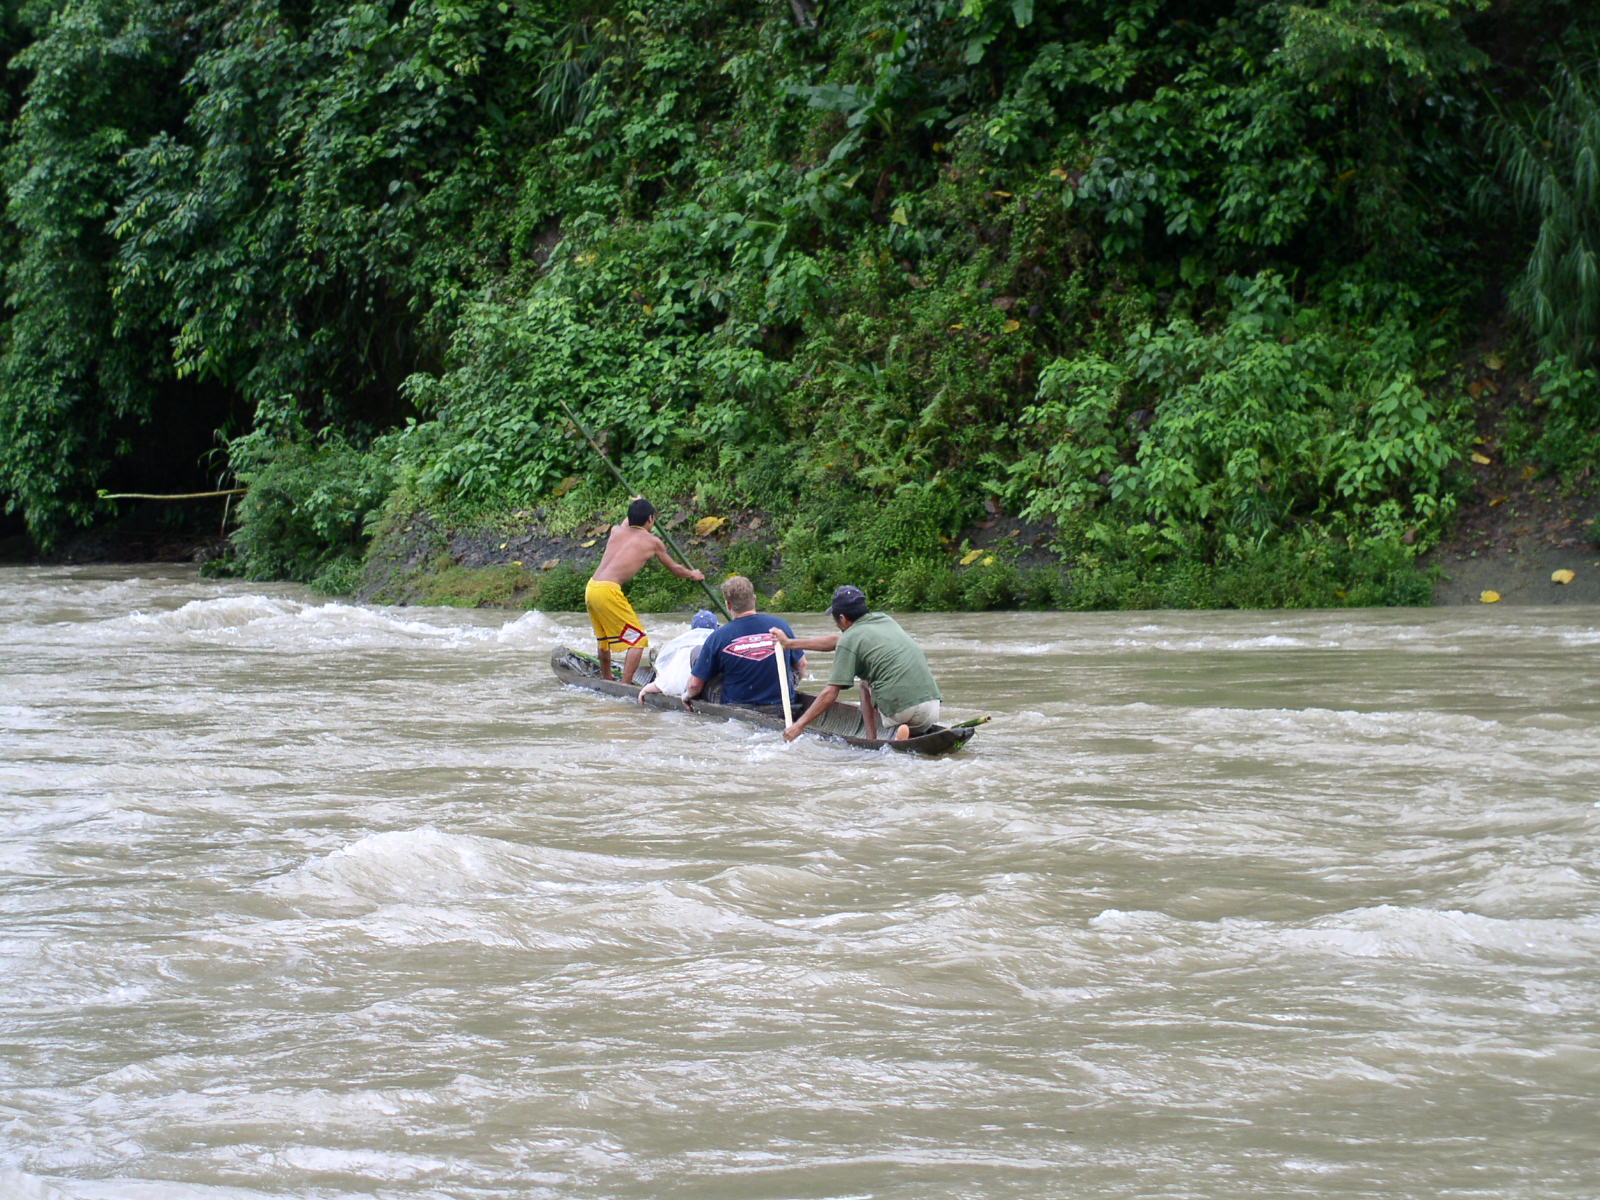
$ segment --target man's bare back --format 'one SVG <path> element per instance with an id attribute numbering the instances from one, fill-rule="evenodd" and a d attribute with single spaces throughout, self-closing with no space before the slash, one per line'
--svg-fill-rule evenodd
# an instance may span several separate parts
<path id="1" fill-rule="evenodd" d="M 653 558 L 658 559 L 676 574 L 685 575 L 671 558 L 663 541 L 646 527 L 622 523 L 612 528 L 600 563 L 594 572 L 593 579 L 600 582 L 613 582 L 623 586 L 631 581 L 642 567 Z"/>

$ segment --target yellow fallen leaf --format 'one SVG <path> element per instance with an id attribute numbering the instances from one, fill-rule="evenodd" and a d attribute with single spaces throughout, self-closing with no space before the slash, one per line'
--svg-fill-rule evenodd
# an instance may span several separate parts
<path id="1" fill-rule="evenodd" d="M 1005 332 L 1014 332 L 1021 328 L 1021 322 L 1015 319 L 1008 319 L 1004 324 L 1003 328 Z"/>
<path id="2" fill-rule="evenodd" d="M 1489 503 L 1490 508 L 1496 507 L 1505 502 L 1509 497 L 1502 495 L 1491 500 Z"/>
<path id="3" fill-rule="evenodd" d="M 1551 580 L 1558 584 L 1570 584 L 1575 578 L 1575 572 L 1569 569 L 1559 569 L 1552 573 Z"/>
<path id="4" fill-rule="evenodd" d="M 1070 178 L 1069 172 L 1059 167 L 1051 170 L 1049 173 L 1052 178 L 1064 180 Z"/>
<path id="5" fill-rule="evenodd" d="M 1501 598 L 1500 594 L 1492 590 L 1483 590 L 1480 595 L 1480 601 L 1487 604 L 1499 602 Z"/>
<path id="6" fill-rule="evenodd" d="M 982 565 L 986 566 L 992 566 L 997 561 L 993 555 L 988 555 L 982 559 Z"/>
<path id="7" fill-rule="evenodd" d="M 1478 452 L 1474 452 L 1471 456 L 1471 460 L 1475 463 L 1481 465 L 1488 465 L 1492 463 L 1492 459 Z"/>
<path id="8" fill-rule="evenodd" d="M 727 518 L 723 517 L 708 516 L 701 519 L 694 525 L 694 531 L 697 536 L 704 537 L 717 531 L 727 524 Z"/>
<path id="9" fill-rule="evenodd" d="M 590 548 L 597 544 L 598 538 L 592 538 L 581 543 L 582 548 Z"/>
<path id="10" fill-rule="evenodd" d="M 971 550 L 960 559 L 960 565 L 965 566 L 969 566 L 984 554 L 982 550 Z"/>

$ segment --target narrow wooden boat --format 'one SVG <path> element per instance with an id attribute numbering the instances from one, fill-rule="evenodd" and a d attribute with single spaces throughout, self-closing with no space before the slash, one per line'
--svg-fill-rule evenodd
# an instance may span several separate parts
<path id="1" fill-rule="evenodd" d="M 873 751 L 885 747 L 895 752 L 939 756 L 954 752 L 970 739 L 981 721 L 953 727 L 934 725 L 921 734 L 901 741 L 867 737 L 858 704 L 837 702 L 806 729 L 805 734 Z M 641 665 L 631 686 L 601 676 L 598 660 L 590 654 L 560 646 L 552 652 L 551 665 L 556 676 L 564 683 L 636 702 L 639 689 L 653 679 L 653 669 Z M 741 722 L 780 732 L 785 728 L 781 709 L 774 705 L 771 710 L 698 699 L 688 709 L 682 700 L 658 692 L 645 696 L 645 704 L 653 708 Z M 798 691 L 793 698 L 793 711 L 798 716 L 814 699 L 813 695 Z"/>

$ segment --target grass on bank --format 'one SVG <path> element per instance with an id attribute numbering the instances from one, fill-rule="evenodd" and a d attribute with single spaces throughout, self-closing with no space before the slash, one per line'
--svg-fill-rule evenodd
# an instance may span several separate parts
<path id="1" fill-rule="evenodd" d="M 1133 532 L 1114 544 L 1073 551 L 1057 542 L 1044 548 L 1019 545 L 1019 537 L 980 547 L 903 506 L 837 503 L 778 516 L 748 512 L 709 538 L 694 537 L 693 522 L 706 515 L 723 515 L 719 505 L 698 505 L 692 493 L 662 504 L 663 519 L 690 562 L 715 582 L 733 572 L 753 578 L 766 606 L 787 611 L 821 610 L 837 584 L 855 581 L 884 609 L 903 611 L 1330 608 L 1428 604 L 1434 580 L 1418 568 L 1408 546 L 1379 544 L 1356 548 L 1333 539 L 1264 545 L 1229 561 L 1209 562 L 1156 548 Z M 617 488 L 586 481 L 538 508 L 441 512 L 408 507 L 401 497 L 370 517 L 370 542 L 333 554 L 311 537 L 298 564 L 274 557 L 276 577 L 298 578 L 324 594 L 356 596 L 382 603 L 582 611 L 584 584 L 598 562 L 604 537 L 595 530 L 616 520 L 626 499 Z M 698 607 L 705 595 L 699 586 L 651 565 L 628 588 L 634 606 L 644 613 Z M 488 561 L 465 563 L 449 549 L 453 541 L 487 548 Z M 251 576 L 238 556 L 207 565 L 208 574 Z M 279 532 L 296 527 L 292 510 L 274 523 Z M 538 540 L 537 554 L 513 543 L 518 538 Z"/>

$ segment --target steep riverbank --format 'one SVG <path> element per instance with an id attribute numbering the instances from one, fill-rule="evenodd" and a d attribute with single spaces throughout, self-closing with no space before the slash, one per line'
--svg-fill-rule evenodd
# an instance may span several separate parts
<path id="1" fill-rule="evenodd" d="M 1551 480 L 1527 479 L 1517 464 L 1481 463 L 1475 484 L 1445 540 L 1423 557 L 1422 566 L 1436 570 L 1435 605 L 1480 604 L 1488 593 L 1500 597 L 1495 603 L 1521 605 L 1600 604 L 1600 503 L 1590 479 L 1582 490 L 1564 489 Z M 1557 575 L 1571 571 L 1569 582 L 1557 582 Z"/>
<path id="2" fill-rule="evenodd" d="M 1435 605 L 1481 604 L 1490 591 L 1505 605 L 1600 604 L 1600 550 L 1592 531 L 1600 515 L 1600 498 L 1559 488 L 1550 480 L 1523 480 L 1517 468 L 1485 470 L 1446 540 L 1422 558 L 1423 569 L 1436 571 Z M 372 560 L 356 594 L 365 601 L 390 604 L 483 604 L 522 608 L 537 590 L 571 591 L 591 571 L 607 526 L 601 519 L 568 536 L 540 529 L 532 513 L 524 527 L 514 531 L 488 527 L 450 530 L 418 518 L 409 534 L 392 540 Z M 224 552 L 225 540 L 215 531 L 161 529 L 135 519 L 70 538 L 49 555 L 39 555 L 24 539 L 13 537 L 0 546 L 0 562 L 61 564 L 207 561 Z M 669 512 L 665 518 L 690 557 L 714 574 L 772 553 L 777 525 L 768 514 L 737 514 L 714 533 L 696 536 L 687 513 Z M 1022 568 L 1036 568 L 1052 563 L 1046 529 L 1002 517 L 970 529 L 954 544 L 980 549 L 1008 548 Z M 1552 578 L 1564 570 L 1573 574 L 1566 584 Z"/>
<path id="3" fill-rule="evenodd" d="M 368 556 L 356 592 L 362 600 L 387 604 L 434 604 L 581 609 L 583 584 L 594 568 L 616 514 L 595 513 L 576 527 L 555 533 L 539 509 L 481 523 L 449 526 L 419 513 L 383 531 Z M 1050 547 L 1055 528 L 995 513 L 949 539 L 942 570 L 954 602 L 940 607 L 950 610 L 1017 607 L 982 588 L 985 579 L 1004 580 L 1011 596 L 1027 599 L 1034 608 L 1057 607 L 1048 599 L 1065 595 L 1069 585 L 1067 569 Z M 784 517 L 767 512 L 739 511 L 708 517 L 688 505 L 664 504 L 657 527 L 691 565 L 701 568 L 712 581 L 734 572 L 749 575 L 765 595 L 802 606 L 815 602 L 838 581 L 831 576 L 798 584 L 807 595 L 795 594 L 797 572 L 785 561 L 783 540 L 789 529 Z M 640 608 L 661 607 L 662 591 L 676 594 L 695 591 L 655 570 L 645 572 L 630 590 Z M 887 600 L 895 590 L 887 574 L 857 580 Z M 974 597 L 985 603 L 959 603 L 960 597 Z"/>

